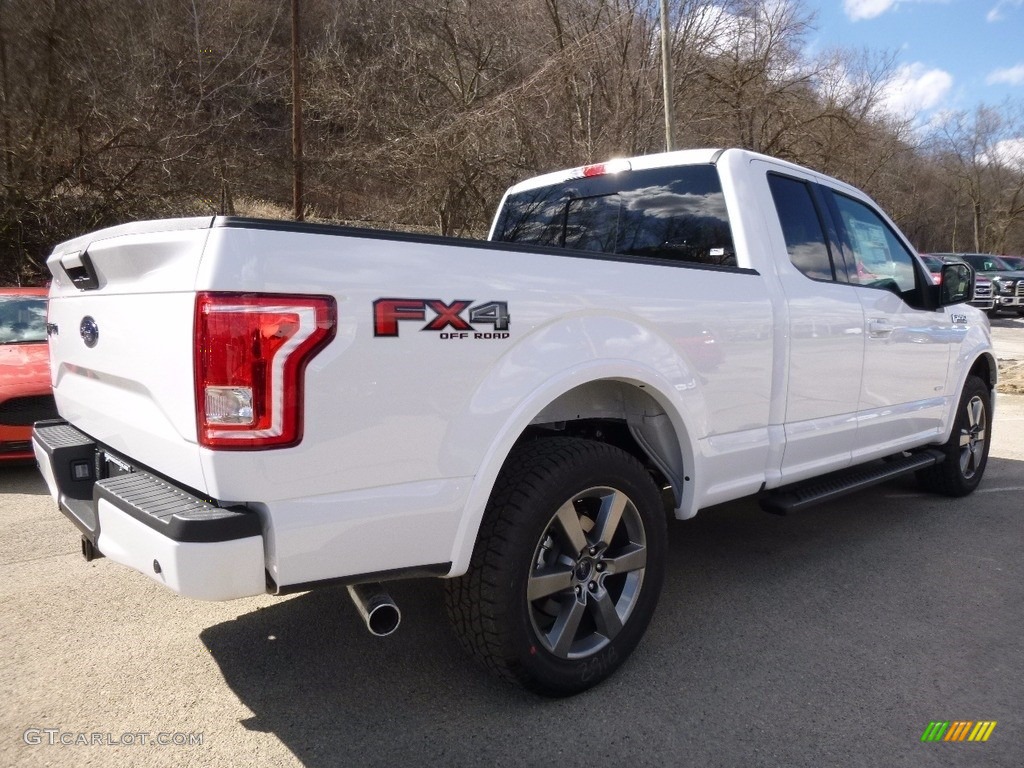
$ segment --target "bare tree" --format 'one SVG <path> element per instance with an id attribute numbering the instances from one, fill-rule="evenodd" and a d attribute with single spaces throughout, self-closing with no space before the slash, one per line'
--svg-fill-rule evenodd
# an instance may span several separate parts
<path id="1" fill-rule="evenodd" d="M 276 10 L 256 0 L 194 1 L 168 5 L 95 0 L 27 2 L 23 0 L 4 0 L 0 15 L 0 246 L 7 262 L 3 267 L 8 279 L 14 272 L 41 272 L 41 257 L 55 241 L 72 234 L 135 217 L 216 209 L 220 200 L 229 198 L 229 170 L 235 163 L 227 136 L 239 129 L 254 102 L 265 97 L 276 55 L 271 45 Z"/>
<path id="2" fill-rule="evenodd" d="M 1014 230 L 1024 224 L 1024 139 L 1024 122 L 1019 113 L 1007 108 L 999 109 L 982 105 L 972 113 L 959 112 L 950 116 L 940 129 L 936 138 L 937 158 L 948 170 L 950 182 L 958 198 L 967 207 L 970 226 L 969 243 L 975 251 L 1007 252 L 1013 243 L 1019 249 L 1021 240 L 1013 238 Z M 954 229 L 951 247 L 960 246 Z"/>
<path id="3" fill-rule="evenodd" d="M 459 235 L 483 235 L 504 188 L 524 176 L 613 157 L 660 151 L 663 141 L 657 0 L 369 0 L 303 0 L 302 31 L 305 196 L 313 214 L 330 219 Z M 117 0 L 0 0 L 0 281 L 41 278 L 45 256 L 55 242 L 85 230 L 140 217 L 254 210 L 287 217 L 291 198 L 288 4 L 277 0 L 169 0 L 160 3 Z M 917 242 L 935 249 L 970 243 L 970 247 L 1024 251 L 1024 187 L 1014 138 L 1024 135 L 1019 102 L 954 117 L 930 146 L 922 146 L 918 131 L 878 109 L 894 63 L 892 55 L 837 49 L 809 59 L 804 42 L 815 20 L 799 0 L 678 0 L 671 4 L 672 97 L 678 146 L 744 146 L 800 162 L 860 185 L 882 202 Z"/>

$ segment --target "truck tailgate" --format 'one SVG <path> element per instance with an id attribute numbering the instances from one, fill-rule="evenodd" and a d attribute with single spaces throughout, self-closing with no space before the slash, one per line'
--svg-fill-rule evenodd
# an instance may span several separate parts
<path id="1" fill-rule="evenodd" d="M 53 276 L 48 315 L 52 381 L 59 414 L 96 440 L 157 471 L 173 475 L 177 481 L 201 490 L 204 485 L 197 444 L 193 376 L 193 329 L 195 305 L 195 281 L 212 219 L 206 217 L 148 222 L 105 230 L 57 246 L 47 262 Z"/>

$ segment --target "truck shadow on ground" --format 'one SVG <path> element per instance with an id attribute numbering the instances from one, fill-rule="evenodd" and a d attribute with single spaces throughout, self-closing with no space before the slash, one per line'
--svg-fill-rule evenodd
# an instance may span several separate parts
<path id="1" fill-rule="evenodd" d="M 1010 314 L 1006 312 L 1002 312 L 994 316 L 989 316 L 989 322 L 992 327 L 1009 328 L 1024 328 L 1024 316 L 1014 314 Z"/>
<path id="2" fill-rule="evenodd" d="M 1018 658 L 1021 642 L 1013 627 L 1024 626 L 1024 591 L 1019 562 L 1021 524 L 997 491 L 1024 476 L 1024 463 L 991 459 L 983 493 L 957 500 L 919 494 L 912 481 L 892 483 L 784 518 L 763 514 L 751 498 L 702 512 L 695 520 L 670 524 L 669 568 L 657 613 L 639 650 L 611 680 L 570 700 L 539 699 L 491 677 L 464 655 L 447 626 L 439 581 L 396 582 L 391 591 L 404 616 L 397 634 L 381 640 L 368 635 L 342 588 L 304 594 L 202 631 L 202 638 L 234 693 L 256 715 L 240 725 L 273 734 L 308 766 L 424 764 L 463 765 L 616 764 L 665 765 L 685 754 L 694 765 L 734 765 L 764 762 L 767 747 L 773 764 L 816 765 L 856 753 L 861 764 L 932 764 L 930 755 L 913 755 L 927 720 L 969 705 L 996 720 L 1000 711 L 984 702 L 1012 701 L 1023 688 L 1020 669 L 965 652 L 965 647 L 1011 643 Z M 975 702 L 965 690 L 992 694 Z"/>
<path id="3" fill-rule="evenodd" d="M 0 465 L 0 489 L 5 493 L 36 495 L 47 495 L 48 491 L 45 482 L 36 465 L 34 460 L 27 460 Z"/>

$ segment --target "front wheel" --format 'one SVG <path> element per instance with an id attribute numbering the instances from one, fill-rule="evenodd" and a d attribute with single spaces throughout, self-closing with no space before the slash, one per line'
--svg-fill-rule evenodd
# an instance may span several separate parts
<path id="1" fill-rule="evenodd" d="M 498 674 L 545 696 L 567 696 L 586 690 L 607 677 L 624 662 L 642 637 L 655 608 L 663 579 L 665 552 L 665 519 L 658 490 L 647 471 L 633 456 L 613 446 L 574 438 L 547 438 L 522 445 L 509 457 L 489 502 L 468 572 L 463 577 L 446 582 L 446 605 L 461 644 Z"/>
<path id="2" fill-rule="evenodd" d="M 946 457 L 938 464 L 917 474 L 921 485 L 928 490 L 954 497 L 966 496 L 975 490 L 982 478 L 987 463 L 991 434 L 991 391 L 980 378 L 972 375 L 966 379 L 959 403 L 955 422 L 950 438 L 940 449 Z"/>

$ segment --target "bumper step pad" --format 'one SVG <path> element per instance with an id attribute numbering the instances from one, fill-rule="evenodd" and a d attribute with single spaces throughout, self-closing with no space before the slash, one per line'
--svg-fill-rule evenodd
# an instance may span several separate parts
<path id="1" fill-rule="evenodd" d="M 51 488 L 62 512 L 74 522 L 94 546 L 100 536 L 98 509 L 102 500 L 175 542 L 223 542 L 263 535 L 258 514 L 243 508 L 220 508 L 211 500 L 202 498 L 137 467 L 131 468 L 130 473 L 103 478 L 104 449 L 93 440 L 66 422 L 56 421 L 35 423 L 34 439 L 46 454 L 46 467 L 55 488 Z"/>
<path id="2" fill-rule="evenodd" d="M 259 517 L 250 511 L 218 507 L 145 472 L 137 471 L 133 473 L 96 481 L 94 495 L 97 502 L 104 500 L 143 523 L 158 530 L 172 540 L 183 542 L 220 542 L 262 535 Z"/>

